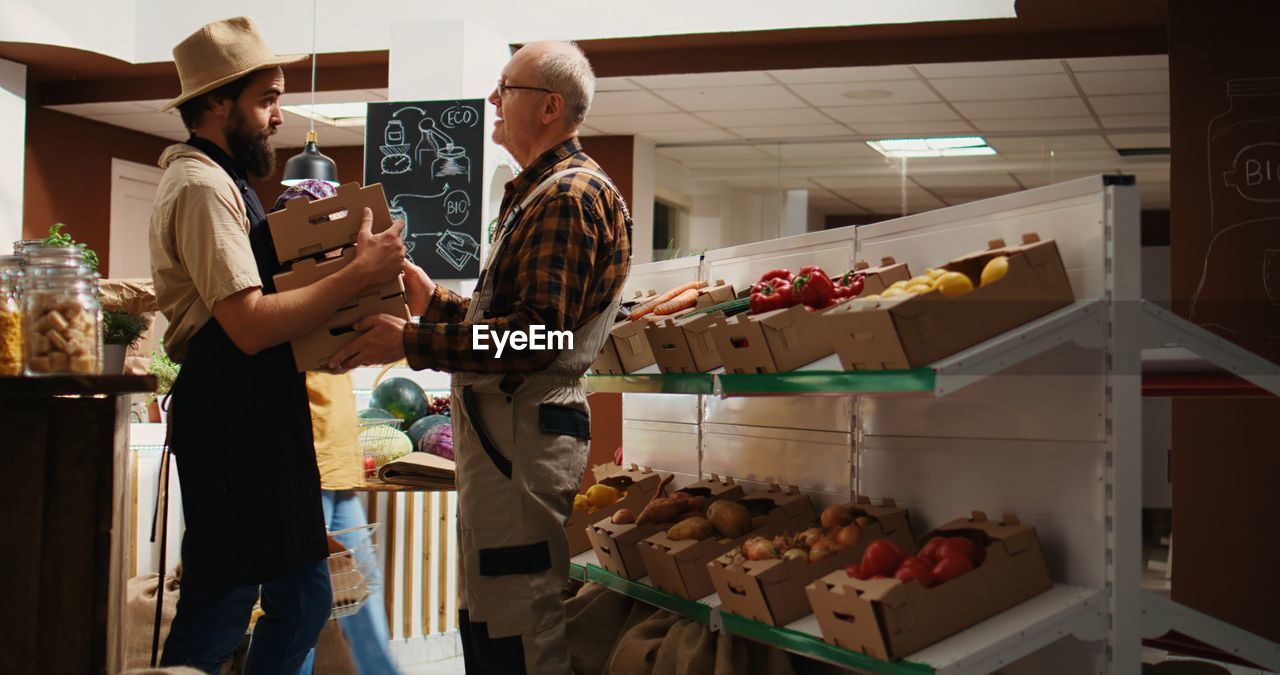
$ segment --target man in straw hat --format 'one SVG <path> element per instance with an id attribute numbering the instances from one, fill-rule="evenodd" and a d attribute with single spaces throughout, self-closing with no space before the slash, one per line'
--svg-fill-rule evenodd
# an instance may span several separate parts
<path id="1" fill-rule="evenodd" d="M 395 278 L 401 272 L 404 252 L 399 223 L 377 235 L 371 233 L 372 214 L 365 208 L 354 261 L 341 271 L 302 289 L 277 293 L 271 276 L 279 270 L 262 205 L 247 179 L 272 175 L 275 154 L 269 138 L 283 121 L 278 98 L 285 92 L 281 65 L 302 59 L 277 57 L 269 50 L 251 19 L 235 17 L 204 26 L 173 49 L 183 93 L 167 106 L 178 107 L 191 138 L 166 149 L 158 162 L 165 171 L 158 189 L 151 221 L 150 250 L 158 303 L 169 321 L 164 347 L 182 367 L 171 394 L 168 446 L 177 459 L 186 529 L 182 545 L 184 572 L 176 616 L 164 647 L 163 665 L 190 665 L 213 674 L 240 643 L 258 597 L 266 614 L 256 623 L 244 673 L 296 673 L 330 615 L 332 599 L 326 560 L 328 553 L 305 377 L 297 372 L 288 342 L 317 328 L 360 289 Z"/>

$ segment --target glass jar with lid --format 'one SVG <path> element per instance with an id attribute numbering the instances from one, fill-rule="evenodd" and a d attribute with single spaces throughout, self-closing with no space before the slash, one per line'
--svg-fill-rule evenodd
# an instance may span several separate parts
<path id="1" fill-rule="evenodd" d="M 26 252 L 27 251 L 34 248 L 43 248 L 44 246 L 43 240 L 35 239 L 31 240 L 18 240 L 13 243 L 13 255 L 15 256 L 24 257 Z"/>
<path id="2" fill-rule="evenodd" d="M 75 268 L 93 272 L 89 264 L 85 259 L 83 250 L 77 247 L 64 246 L 60 247 L 49 247 L 39 246 L 24 249 L 23 255 L 26 261 L 26 268 Z"/>
<path id="3" fill-rule="evenodd" d="M 23 354 L 22 347 L 23 329 L 21 319 L 22 258 L 18 256 L 0 256 L 0 376 L 14 376 L 23 374 Z"/>
<path id="4" fill-rule="evenodd" d="M 23 292 L 23 345 L 27 375 L 65 374 L 97 374 L 101 372 L 102 335 L 101 326 L 101 304 L 96 274 L 85 267 L 28 267 Z"/>

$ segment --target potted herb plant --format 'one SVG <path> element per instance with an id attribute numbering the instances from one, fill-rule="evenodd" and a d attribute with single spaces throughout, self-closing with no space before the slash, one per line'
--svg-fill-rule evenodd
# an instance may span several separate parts
<path id="1" fill-rule="evenodd" d="M 162 421 L 159 400 L 164 396 L 169 393 L 178 375 L 179 365 L 170 360 L 161 342 L 160 347 L 152 352 L 148 373 L 157 377 L 157 383 L 155 392 L 148 394 L 148 404 L 149 422 L 158 423 Z"/>
<path id="2" fill-rule="evenodd" d="M 103 314 L 103 341 L 104 345 L 103 374 L 123 374 L 125 357 L 129 349 L 137 344 L 146 328 L 146 322 L 141 316 L 120 310 L 105 310 Z"/>

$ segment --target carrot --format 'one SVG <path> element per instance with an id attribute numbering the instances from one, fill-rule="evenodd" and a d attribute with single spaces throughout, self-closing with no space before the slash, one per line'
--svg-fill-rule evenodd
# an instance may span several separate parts
<path id="1" fill-rule="evenodd" d="M 681 285 L 666 292 L 636 309 L 632 310 L 628 318 L 633 321 L 639 319 L 652 312 L 658 306 L 668 302 L 680 294 L 692 289 L 699 289 L 707 285 L 707 281 L 698 281 Z"/>
<path id="2" fill-rule="evenodd" d="M 666 315 L 673 314 L 686 308 L 694 306 L 701 290 L 695 288 L 687 290 L 683 292 L 675 298 L 670 301 L 657 306 L 653 312 L 658 315 Z"/>

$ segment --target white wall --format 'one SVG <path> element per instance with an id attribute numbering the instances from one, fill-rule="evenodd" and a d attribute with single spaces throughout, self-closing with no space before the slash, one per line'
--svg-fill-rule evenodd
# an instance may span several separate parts
<path id="1" fill-rule="evenodd" d="M 657 180 L 657 158 L 654 141 L 638 136 L 634 137 L 632 177 L 632 201 L 629 205 L 633 220 L 632 255 L 634 265 L 653 261 L 653 207 L 655 195 L 655 184 Z"/>
<path id="2" fill-rule="evenodd" d="M 8 253 L 11 242 L 20 239 L 22 234 L 25 144 L 25 123 L 26 103 L 25 96 L 27 67 L 21 64 L 0 60 L 0 252 Z"/>
<path id="3" fill-rule="evenodd" d="M 395 26 L 430 20 L 465 20 L 482 24 L 519 42 L 537 39 L 591 39 L 659 35 L 1015 17 L 1013 0 L 901 0 L 891 3 L 848 2 L 839 0 L 794 0 L 787 2 L 712 0 L 691 3 L 684 0 L 652 0 L 646 3 L 598 2 L 586 12 L 578 1 L 549 0 L 539 3 L 516 3 L 488 0 L 467 3 L 407 2 L 400 0 L 365 0 L 356 4 L 338 0 L 318 0 L 319 52 L 334 52 L 388 49 Z M 311 49 L 310 3 L 279 0 L 225 0 L 215 3 L 175 2 L 171 0 L 4 0 L 0 5 L 0 41 L 52 44 L 90 50 L 132 62 L 170 61 L 172 47 L 204 23 L 237 15 L 249 15 L 261 26 L 272 48 L 281 53 L 308 53 Z M 447 60 L 447 52 L 436 55 Z"/>

